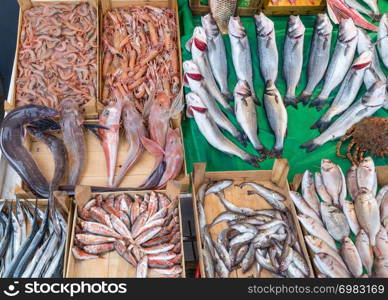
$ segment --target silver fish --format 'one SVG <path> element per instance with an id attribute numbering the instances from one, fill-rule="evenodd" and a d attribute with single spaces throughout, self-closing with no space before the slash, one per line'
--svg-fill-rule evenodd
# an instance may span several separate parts
<path id="1" fill-rule="evenodd" d="M 211 226 L 213 226 L 222 222 L 227 221 L 233 221 L 240 220 L 244 218 L 245 217 L 238 214 L 231 212 L 225 211 L 227 212 L 223 212 L 216 217 L 210 225 Z"/>
<path id="2" fill-rule="evenodd" d="M 329 234 L 336 240 L 340 242 L 346 237 L 350 234 L 350 228 L 348 224 L 346 216 L 342 212 L 339 208 L 333 205 L 330 205 L 324 202 L 321 202 L 321 211 L 322 219 Z"/>
<path id="3" fill-rule="evenodd" d="M 340 21 L 338 37 L 334 52 L 330 60 L 328 68 L 327 68 L 324 80 L 324 84 L 321 92 L 317 98 L 310 104 L 310 107 L 316 107 L 318 111 L 323 107 L 331 92 L 341 83 L 347 72 L 353 60 L 356 49 L 357 43 L 358 32 L 351 18 L 345 19 L 345 18 Z"/>
<path id="4" fill-rule="evenodd" d="M 359 189 L 365 188 L 366 189 L 370 191 L 375 198 L 377 191 L 377 176 L 373 159 L 371 157 L 367 157 L 363 159 L 363 161 L 358 165 L 357 170 L 357 184 Z"/>
<path id="5" fill-rule="evenodd" d="M 348 270 L 343 267 L 338 261 L 331 256 L 327 254 L 323 253 L 319 253 L 315 255 L 316 261 L 317 261 L 320 268 L 324 274 L 331 278 L 349 278 L 352 276 L 351 275 Z"/>
<path id="6" fill-rule="evenodd" d="M 366 15 L 372 18 L 374 17 L 374 13 L 370 10 L 366 8 L 362 5 L 356 0 L 344 0 L 344 1 L 349 7 L 354 9 L 361 13 Z"/>
<path id="7" fill-rule="evenodd" d="M 380 11 L 378 5 L 377 0 L 363 0 L 363 2 L 367 4 L 372 10 L 373 11 L 374 17 L 378 17 L 380 15 Z"/>
<path id="8" fill-rule="evenodd" d="M 205 195 L 210 195 L 208 194 L 216 193 L 220 192 L 224 190 L 233 184 L 233 181 L 231 180 L 221 180 L 210 186 L 206 191 Z"/>
<path id="9" fill-rule="evenodd" d="M 353 233 L 356 235 L 359 233 L 360 227 L 359 223 L 358 222 L 355 210 L 354 203 L 349 201 L 344 201 L 342 207 L 345 217 L 346 215 L 347 221 Z"/>
<path id="10" fill-rule="evenodd" d="M 257 99 L 253 83 L 253 78 L 252 63 L 251 54 L 248 37 L 247 36 L 246 31 L 239 17 L 231 17 L 228 24 L 229 36 L 231 44 L 232 54 L 232 58 L 234 67 L 238 80 L 243 80 L 247 81 L 250 87 L 252 94 L 253 99 L 257 102 Z"/>
<path id="11" fill-rule="evenodd" d="M 208 56 L 210 64 L 214 77 L 217 82 L 221 92 L 227 100 L 233 100 L 233 97 L 229 89 L 227 80 L 228 74 L 227 59 L 225 47 L 224 42 L 222 35 L 219 30 L 215 21 L 211 14 L 206 15 L 201 17 L 201 21 L 202 25 L 205 30 L 207 38 Z"/>
<path id="12" fill-rule="evenodd" d="M 277 51 L 274 23 L 261 12 L 260 14 L 254 16 L 258 46 L 258 51 L 260 67 L 261 74 L 264 82 L 271 81 L 275 83 L 277 79 L 278 71 L 278 49 Z"/>
<path id="13" fill-rule="evenodd" d="M 373 253 L 368 236 L 363 229 L 360 229 L 360 230 L 356 237 L 355 244 L 358 252 L 360 256 L 362 262 L 367 271 L 368 274 L 371 275 L 373 263 Z"/>
<path id="14" fill-rule="evenodd" d="M 136 278 L 147 278 L 148 270 L 148 256 L 146 255 L 144 255 L 138 263 L 137 267 L 136 268 Z"/>
<path id="15" fill-rule="evenodd" d="M 256 250 L 254 247 L 253 243 L 251 243 L 249 247 L 248 251 L 241 262 L 242 272 L 245 273 L 250 270 L 254 263 L 255 259 L 255 254 Z"/>
<path id="16" fill-rule="evenodd" d="M 379 52 L 380 57 L 384 64 L 387 69 L 388 67 L 388 13 L 384 13 L 382 17 L 379 24 L 378 34 L 377 39 L 378 39 L 377 44 L 377 48 Z"/>
<path id="17" fill-rule="evenodd" d="M 239 80 L 235 88 L 234 92 L 235 106 L 234 108 L 237 121 L 243 130 L 245 134 L 256 150 L 260 155 L 265 155 L 269 152 L 263 145 L 258 137 L 259 128 L 258 130 L 258 122 L 256 108 L 252 94 L 247 81 Z"/>
<path id="18" fill-rule="evenodd" d="M 312 125 L 311 129 L 318 128 L 321 133 L 328 128 L 332 119 L 346 110 L 352 103 L 356 97 L 361 87 L 366 69 L 371 65 L 373 54 L 371 51 L 368 50 L 362 53 L 353 63 L 346 75 L 336 96 L 331 104 L 329 109 L 325 113 L 314 125 Z"/>
<path id="19" fill-rule="evenodd" d="M 320 218 L 317 214 L 302 197 L 299 193 L 292 191 L 289 192 L 291 198 L 298 210 L 299 211 L 303 214 L 308 216 L 314 219 L 323 226 L 323 224 Z"/>
<path id="20" fill-rule="evenodd" d="M 228 268 L 227 268 L 222 260 L 219 256 L 216 250 L 215 252 L 214 260 L 215 262 L 215 270 L 220 278 L 228 278 L 229 276 L 229 272 Z"/>
<path id="21" fill-rule="evenodd" d="M 357 167 L 356 165 L 352 165 L 349 169 L 346 176 L 346 183 L 349 194 L 352 200 L 356 200 L 355 199 L 357 196 L 359 188 L 358 189 L 357 176 Z"/>
<path id="22" fill-rule="evenodd" d="M 333 201 L 332 198 L 327 191 L 327 190 L 323 182 L 322 176 L 320 172 L 316 172 L 314 178 L 314 182 L 316 190 L 321 200 L 329 204 L 332 204 Z"/>
<path id="23" fill-rule="evenodd" d="M 283 152 L 284 140 L 287 134 L 287 130 L 288 116 L 284 103 L 278 90 L 272 81 L 268 81 L 266 84 L 266 88 L 263 100 L 264 104 L 265 110 L 269 124 L 275 136 L 275 143 L 271 153 L 272 153 L 271 157 L 281 157 Z"/>
<path id="24" fill-rule="evenodd" d="M 233 213 L 248 216 L 253 216 L 256 214 L 255 211 L 249 208 L 241 207 L 239 207 L 228 201 L 225 197 L 223 193 L 216 193 L 217 197 L 219 198 L 221 202 L 227 210 Z"/>
<path id="25" fill-rule="evenodd" d="M 304 278 L 306 277 L 300 269 L 293 263 L 291 263 L 285 272 L 288 278 Z"/>
<path id="26" fill-rule="evenodd" d="M 25 242 L 24 241 L 27 237 L 27 233 L 26 222 L 21 205 L 19 199 L 16 199 L 16 216 L 21 229 L 21 243 Z"/>
<path id="27" fill-rule="evenodd" d="M 312 174 L 309 170 L 306 170 L 303 175 L 301 187 L 303 197 L 307 203 L 315 212 L 318 216 L 320 216 L 320 212 L 319 199 L 316 193 L 315 184 Z"/>
<path id="28" fill-rule="evenodd" d="M 208 112 L 206 107 L 199 96 L 193 93 L 186 94 L 186 100 L 192 112 L 197 125 L 201 133 L 212 146 L 217 149 L 221 151 L 230 155 L 234 155 L 251 164 L 254 166 L 258 167 L 261 160 L 261 158 L 250 154 L 242 150 L 238 147 L 232 142 L 224 136 L 213 119 Z"/>
<path id="29" fill-rule="evenodd" d="M 12 222 L 13 234 L 13 255 L 14 257 L 17 253 L 19 249 L 22 242 L 22 231 L 19 223 L 14 213 L 11 211 Z"/>
<path id="30" fill-rule="evenodd" d="M 305 105 L 307 104 L 315 88 L 319 83 L 322 79 L 324 75 L 328 65 L 330 57 L 330 52 L 332 31 L 333 27 L 327 14 L 318 14 L 316 18 L 314 29 L 314 34 L 311 42 L 308 66 L 307 69 L 307 73 L 308 81 L 306 87 L 298 98 L 298 101 L 300 101 Z"/>
<path id="31" fill-rule="evenodd" d="M 368 234 L 370 241 L 371 246 L 375 246 L 376 242 L 376 236 L 380 228 L 380 218 L 379 207 L 378 207 L 375 199 L 369 190 L 361 189 L 355 201 L 355 208 L 358 220 L 360 225 Z"/>
<path id="32" fill-rule="evenodd" d="M 226 233 L 225 231 L 221 231 L 217 238 L 217 240 L 218 241 L 214 242 L 214 246 L 217 253 L 224 263 L 224 264 L 228 270 L 231 270 L 232 265 L 231 264 L 231 260 L 229 254 L 229 253 L 222 241 L 223 240 Z"/>
<path id="33" fill-rule="evenodd" d="M 224 108 L 233 113 L 233 110 L 228 103 L 226 98 L 221 92 L 216 83 L 215 79 L 213 75 L 212 68 L 209 60 L 208 53 L 207 36 L 204 28 L 197 26 L 194 30 L 192 39 L 188 41 L 186 48 L 191 50 L 193 62 L 197 65 L 201 74 L 204 78 L 204 83 L 212 97 L 218 101 Z M 216 68 L 219 66 L 215 66 Z"/>
<path id="34" fill-rule="evenodd" d="M 301 148 L 306 148 L 306 152 L 310 152 L 329 141 L 335 140 L 345 135 L 348 129 L 366 117 L 373 115 L 377 110 L 383 106 L 385 100 L 386 90 L 386 84 L 381 81 L 377 81 L 364 95 L 364 96 L 348 108 L 335 122 L 331 124 L 327 130 L 317 137 L 301 145 Z"/>
<path id="35" fill-rule="evenodd" d="M 213 258 L 212 258 L 209 250 L 207 244 L 205 244 L 203 249 L 202 250 L 203 261 L 205 268 L 205 273 L 207 278 L 213 278 L 215 277 L 215 273 L 213 261 Z"/>
<path id="36" fill-rule="evenodd" d="M 359 254 L 356 247 L 352 241 L 349 237 L 345 237 L 341 245 L 341 254 L 349 270 L 353 276 L 357 278 L 361 276 L 363 271 L 362 262 Z"/>
<path id="37" fill-rule="evenodd" d="M 287 87 L 287 91 L 284 100 L 285 105 L 287 106 L 291 104 L 295 107 L 297 106 L 295 95 L 295 91 L 300 79 L 300 77 L 303 65 L 303 49 L 305 28 L 299 17 L 291 15 L 288 21 L 287 31 L 284 45 L 283 56 L 284 61 L 283 64 L 283 75 L 285 79 Z"/>

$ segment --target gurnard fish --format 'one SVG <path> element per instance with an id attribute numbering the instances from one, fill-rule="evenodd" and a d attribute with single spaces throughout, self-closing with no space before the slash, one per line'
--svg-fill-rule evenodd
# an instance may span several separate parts
<path id="1" fill-rule="evenodd" d="M 381 60 L 382 60 L 386 68 L 388 68 L 388 13 L 385 13 L 382 17 L 379 24 L 377 40 L 377 46 Z"/>
<path id="2" fill-rule="evenodd" d="M 287 129 L 288 115 L 280 94 L 276 87 L 272 81 L 267 81 L 266 88 L 263 100 L 266 113 L 270 126 L 275 136 L 275 143 L 271 153 L 270 157 L 281 157 L 282 155 L 284 144 L 284 140 L 287 133 Z"/>
<path id="3" fill-rule="evenodd" d="M 144 150 L 141 140 L 142 137 L 147 137 L 147 131 L 144 122 L 143 118 L 137 110 L 132 102 L 128 101 L 124 105 L 122 109 L 123 126 L 124 126 L 126 136 L 129 146 L 129 150 L 126 158 L 114 179 L 113 183 L 113 187 L 116 187 L 120 185 L 120 183 L 128 171 L 137 161 Z"/>
<path id="4" fill-rule="evenodd" d="M 214 77 L 213 72 L 222 67 L 216 64 L 211 65 L 208 55 L 207 35 L 204 28 L 199 26 L 194 28 L 193 37 L 187 42 L 186 48 L 190 50 L 192 54 L 192 58 L 193 62 L 197 65 L 201 74 L 204 78 L 204 82 L 206 86 L 212 97 L 214 97 L 227 111 L 233 112 L 233 110 L 228 103 L 228 99 L 221 92 L 217 85 Z M 214 53 L 213 55 L 213 61 L 214 59 Z"/>
<path id="5" fill-rule="evenodd" d="M 314 29 L 314 34 L 311 42 L 309 58 L 307 70 L 307 74 L 308 80 L 307 84 L 305 88 L 298 98 L 298 101 L 301 101 L 305 106 L 309 101 L 311 96 L 315 88 L 321 81 L 326 71 L 329 62 L 330 56 L 330 52 L 332 32 L 333 27 L 327 15 L 325 14 L 318 14 L 316 18 Z"/>
<path id="6" fill-rule="evenodd" d="M 231 17 L 228 26 L 232 52 L 232 58 L 234 67 L 238 80 L 246 80 L 250 87 L 255 102 L 257 102 L 256 94 L 254 89 L 253 80 L 252 61 L 250 47 L 248 37 L 245 29 L 239 17 Z"/>
<path id="7" fill-rule="evenodd" d="M 345 135 L 348 129 L 366 117 L 373 115 L 384 103 L 386 95 L 386 85 L 383 81 L 378 81 L 365 93 L 363 97 L 351 106 L 333 123 L 319 136 L 307 142 L 300 146 L 302 148 L 306 148 L 307 152 L 310 152 L 329 141 L 335 140 Z"/>
<path id="8" fill-rule="evenodd" d="M 214 100 L 210 95 L 203 78 L 196 64 L 193 61 L 189 60 L 183 63 L 184 72 L 185 72 L 184 78 L 185 82 L 189 85 L 190 89 L 198 95 L 206 106 L 207 109 L 211 117 L 216 123 L 221 128 L 227 131 L 240 142 L 245 146 L 245 142 L 241 134 L 233 125 L 222 111 Z"/>
<path id="9" fill-rule="evenodd" d="M 269 80 L 275 83 L 277 79 L 278 71 L 278 50 L 277 50 L 275 33 L 274 24 L 269 18 L 264 15 L 264 13 L 260 13 L 259 15 L 255 15 L 254 17 L 256 28 L 257 41 L 258 49 L 259 61 L 261 74 L 265 83 Z"/>
<path id="10" fill-rule="evenodd" d="M 342 19 L 340 23 L 339 33 L 334 51 L 325 74 L 323 87 L 321 92 L 317 98 L 310 104 L 310 107 L 316 107 L 318 111 L 323 107 L 330 94 L 342 81 L 352 63 L 356 49 L 358 33 L 357 29 L 351 19 Z"/>
<path id="11" fill-rule="evenodd" d="M 77 184 L 79 181 L 80 176 L 85 166 L 86 156 L 86 147 L 84 133 L 82 125 L 83 123 L 83 117 L 78 104 L 68 97 L 61 102 L 60 111 L 60 125 L 64 143 L 68 154 L 69 164 L 68 184 L 73 186 Z"/>
<path id="12" fill-rule="evenodd" d="M 295 90 L 299 82 L 302 69 L 303 65 L 303 49 L 305 28 L 299 17 L 291 15 L 288 20 L 287 31 L 284 45 L 283 54 L 284 63 L 283 64 L 283 75 L 285 79 L 287 87 L 286 96 L 285 94 L 284 101 L 285 105 L 287 106 L 291 104 L 296 108 L 297 106 L 295 95 Z"/>
<path id="13" fill-rule="evenodd" d="M 247 82 L 239 79 L 234 91 L 235 107 L 235 113 L 237 121 L 243 130 L 246 136 L 252 144 L 258 153 L 262 155 L 267 155 L 268 151 L 259 140 L 258 135 L 259 130 L 258 128 L 256 106 L 253 99 L 249 86 Z"/>
<path id="14" fill-rule="evenodd" d="M 215 21 L 211 14 L 208 14 L 200 18 L 202 25 L 205 30 L 207 38 L 208 54 L 209 61 L 211 66 L 214 77 L 217 82 L 222 94 L 226 97 L 227 100 L 233 100 L 233 97 L 229 89 L 227 80 L 228 74 L 227 59 L 224 41 L 222 35 L 219 30 Z"/>
<path id="15" fill-rule="evenodd" d="M 336 24 L 340 23 L 343 19 L 351 19 L 357 26 L 373 31 L 377 32 L 377 27 L 367 21 L 353 8 L 348 7 L 343 0 L 327 0 L 327 5 L 328 13 L 332 21 Z"/>
<path id="16" fill-rule="evenodd" d="M 2 123 L 0 129 L 0 147 L 3 155 L 11 166 L 28 186 L 32 192 L 41 197 L 48 198 L 49 196 L 49 185 L 43 174 L 42 174 L 29 151 L 24 146 L 24 126 L 32 122 L 42 119 L 54 117 L 59 113 L 56 110 L 37 105 L 24 105 L 26 106 L 19 107 L 7 114 Z"/>
<path id="17" fill-rule="evenodd" d="M 352 103 L 356 97 L 360 89 L 363 82 L 365 72 L 371 64 L 373 55 L 372 51 L 365 51 L 356 59 L 350 68 L 346 75 L 336 96 L 331 104 L 329 109 L 325 113 L 314 125 L 312 125 L 311 129 L 318 128 L 321 133 L 328 128 L 332 119 L 346 110 Z"/>
<path id="18" fill-rule="evenodd" d="M 104 109 L 100 116 L 99 121 L 99 125 L 109 128 L 108 130 L 103 129 L 99 129 L 100 141 L 104 151 L 107 169 L 108 179 L 108 186 L 112 188 L 113 184 L 114 176 L 117 159 L 119 142 L 119 135 L 121 115 L 123 106 L 123 102 L 120 98 L 116 98 L 116 101 L 111 101 Z"/>
<path id="19" fill-rule="evenodd" d="M 228 31 L 228 24 L 230 17 L 232 17 L 235 13 L 235 12 L 237 5 L 238 0 L 210 0 L 209 3 L 210 10 L 212 15 L 216 21 L 220 30 L 222 34 L 226 34 Z"/>
<path id="20" fill-rule="evenodd" d="M 209 113 L 207 108 L 201 98 L 197 94 L 193 93 L 186 94 L 186 100 L 188 107 L 190 113 L 191 113 L 195 120 L 201 133 L 206 139 L 210 145 L 219 150 L 230 155 L 234 155 L 239 157 L 243 160 L 257 167 L 261 159 L 242 150 L 238 147 L 232 142 L 224 136 L 213 119 Z"/>

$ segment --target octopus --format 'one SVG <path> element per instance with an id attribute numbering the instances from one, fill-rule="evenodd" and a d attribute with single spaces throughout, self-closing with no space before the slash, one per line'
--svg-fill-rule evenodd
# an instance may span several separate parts
<path id="1" fill-rule="evenodd" d="M 357 164 L 362 161 L 366 152 L 369 152 L 372 156 L 383 157 L 388 155 L 388 118 L 382 117 L 368 117 L 351 127 L 347 132 L 339 141 L 337 145 L 336 152 L 337 156 L 344 158 L 348 158 L 353 164 Z M 346 148 L 346 155 L 341 155 L 341 149 L 342 145 L 346 140 L 350 140 L 350 142 Z"/>

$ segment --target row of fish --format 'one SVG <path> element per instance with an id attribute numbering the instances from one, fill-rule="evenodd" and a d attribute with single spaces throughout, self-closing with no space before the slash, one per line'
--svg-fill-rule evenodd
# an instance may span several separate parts
<path id="1" fill-rule="evenodd" d="M 238 206 L 225 198 L 224 190 L 232 186 L 233 180 L 223 180 L 216 182 L 202 184 L 197 192 L 196 199 L 198 218 L 198 223 L 202 245 L 202 257 L 206 278 L 228 278 L 233 271 L 239 269 L 244 273 L 250 273 L 251 276 L 260 277 L 263 270 L 265 270 L 274 277 L 285 277 L 298 278 L 311 276 L 310 269 L 303 255 L 297 238 L 295 226 L 291 213 L 285 203 L 286 197 L 278 192 L 253 182 L 244 182 L 238 185 L 238 188 L 248 187 L 247 195 L 257 194 L 265 200 L 273 208 L 255 210 L 250 208 Z M 211 223 L 207 224 L 206 208 L 209 200 L 205 197 L 214 193 L 225 208 Z M 226 225 L 218 232 L 213 231 L 214 226 L 221 223 Z"/>
<path id="2" fill-rule="evenodd" d="M 55 215 L 61 226 L 61 231 L 58 235 L 54 229 L 53 223 L 49 218 L 47 207 L 44 213 L 35 203 L 35 207 L 29 202 L 16 200 L 16 202 L 10 201 L 4 201 L 0 202 L 0 278 L 55 278 L 62 277 L 62 273 L 67 236 L 67 222 L 59 211 L 55 210 Z"/>
<path id="3" fill-rule="evenodd" d="M 79 208 L 72 251 L 75 258 L 80 260 L 95 259 L 106 253 L 114 250 L 124 259 L 136 269 L 136 277 L 140 278 L 153 277 L 181 277 L 182 271 L 181 236 L 178 203 L 179 199 L 169 199 L 165 194 L 151 192 L 151 194 L 137 195 L 130 196 L 129 194 L 110 195 L 105 197 L 99 194 Z"/>
<path id="4" fill-rule="evenodd" d="M 303 175 L 301 189 L 301 194 L 291 191 L 290 196 L 299 212 L 298 218 L 307 233 L 305 237 L 306 242 L 313 254 L 313 261 L 319 272 L 318 276 L 334 278 L 339 277 L 388 277 L 388 238 L 387 234 L 388 216 L 388 186 L 382 187 L 377 194 L 377 177 L 373 160 L 368 156 L 357 166 L 353 165 L 345 176 L 339 166 L 327 159 L 323 159 L 321 163 L 321 170 L 313 175 L 308 169 Z M 364 266 L 367 274 L 362 274 Z M 355 238 L 350 238 L 351 231 Z M 348 193 L 351 200 L 346 197 Z"/>
<path id="5" fill-rule="evenodd" d="M 16 86 L 16 107 L 28 104 L 36 104 L 58 109 L 63 99 L 70 99 L 81 106 L 97 98 L 97 46 L 97 9 L 85 1 L 80 3 L 41 3 L 23 12 L 19 45 Z"/>

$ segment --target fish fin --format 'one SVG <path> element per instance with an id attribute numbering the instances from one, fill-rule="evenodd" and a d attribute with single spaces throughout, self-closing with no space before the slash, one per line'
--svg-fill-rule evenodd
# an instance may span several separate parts
<path id="1" fill-rule="evenodd" d="M 338 18 L 333 9 L 329 1 L 327 4 L 327 8 L 328 14 L 333 23 L 338 24 L 339 24 L 339 22 Z"/>
<path id="2" fill-rule="evenodd" d="M 285 107 L 286 106 L 291 105 L 295 108 L 297 109 L 297 104 L 296 97 L 292 95 L 288 94 L 286 94 L 284 100 Z"/>
<path id="3" fill-rule="evenodd" d="M 309 141 L 301 145 L 300 148 L 305 148 L 307 152 L 310 152 L 314 150 L 320 146 L 319 144 L 318 146 L 318 144 L 313 141 L 315 140 L 310 140 L 312 141 Z"/>
<path id="4" fill-rule="evenodd" d="M 192 42 L 193 44 L 193 38 L 191 38 L 186 42 L 185 47 L 185 49 L 190 52 L 191 52 Z"/>
<path id="5" fill-rule="evenodd" d="M 91 132 L 97 137 L 99 141 L 102 141 L 102 138 L 98 131 L 94 128 L 86 128 Z"/>
<path id="6" fill-rule="evenodd" d="M 153 102 L 154 104 L 154 100 L 156 93 L 156 87 L 154 86 L 155 87 L 151 87 L 151 92 L 149 96 L 145 102 L 144 105 L 143 114 L 142 112 L 143 119 L 148 119 L 151 109 Z"/>
<path id="7" fill-rule="evenodd" d="M 140 188 L 145 189 L 152 189 L 156 187 L 159 183 L 165 171 L 166 165 L 165 161 L 162 161 L 158 166 L 151 174 L 146 180 L 140 187 Z"/>
<path id="8" fill-rule="evenodd" d="M 279 149 L 274 148 L 270 153 L 269 156 L 271 158 L 281 158 L 283 154 L 283 148 Z"/>
<path id="9" fill-rule="evenodd" d="M 297 99 L 297 103 L 300 102 L 302 102 L 304 106 L 305 105 L 309 102 L 311 96 L 312 95 L 304 91 L 299 95 L 299 96 Z"/>
<path id="10" fill-rule="evenodd" d="M 148 152 L 155 156 L 160 156 L 165 154 L 164 149 L 161 148 L 159 144 L 152 140 L 143 136 L 140 137 L 140 138 L 143 145 Z"/>
<path id="11" fill-rule="evenodd" d="M 317 111 L 320 111 L 323 107 L 324 106 L 327 99 L 328 98 L 323 98 L 318 96 L 316 99 L 314 99 L 312 103 L 311 102 L 309 107 L 316 107 Z"/>
<path id="12" fill-rule="evenodd" d="M 60 130 L 61 128 L 59 123 L 52 119 L 48 118 L 44 119 L 43 119 L 32 122 L 29 124 L 31 125 L 38 128 L 41 131 L 51 130 L 52 131 Z"/>
<path id="13" fill-rule="evenodd" d="M 270 155 L 270 151 L 266 148 L 264 146 L 261 148 L 255 148 L 255 149 L 259 155 L 260 155 L 264 158 L 265 158 Z"/>

